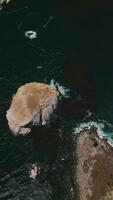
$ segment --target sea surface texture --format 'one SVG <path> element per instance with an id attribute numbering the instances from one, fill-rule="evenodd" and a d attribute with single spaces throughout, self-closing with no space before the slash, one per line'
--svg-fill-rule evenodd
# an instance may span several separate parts
<path id="1" fill-rule="evenodd" d="M 113 139 L 113 20 L 112 5 L 96 6 L 89 6 L 81 5 L 73 6 L 73 1 L 62 4 L 58 1 L 30 1 L 23 2 L 15 0 L 11 0 L 6 4 L 2 4 L 0 8 L 0 200 L 73 200 L 73 177 L 72 172 L 73 158 L 72 135 L 74 131 L 78 132 L 85 124 L 90 127 L 89 123 L 96 126 L 100 135 L 106 136 L 111 144 Z M 56 119 L 49 129 L 33 129 L 33 133 L 26 136 L 15 136 L 9 129 L 6 117 L 6 112 L 9 108 L 11 103 L 12 97 L 20 86 L 30 82 L 39 82 L 56 85 L 60 89 L 61 97 L 60 104 L 56 115 Z M 38 165 L 38 174 L 35 180 L 29 177 L 30 171 L 34 165 Z"/>

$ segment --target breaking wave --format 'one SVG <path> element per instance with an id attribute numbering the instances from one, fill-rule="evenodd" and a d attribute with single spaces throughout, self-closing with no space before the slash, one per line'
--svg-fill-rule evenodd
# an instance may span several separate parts
<path id="1" fill-rule="evenodd" d="M 100 138 L 105 138 L 107 139 L 109 144 L 113 147 L 113 125 L 104 120 L 99 120 L 95 121 L 90 121 L 85 123 L 85 122 L 78 124 L 77 127 L 75 127 L 73 131 L 75 135 L 76 134 L 77 134 L 85 128 L 89 129 L 93 126 L 95 126 L 97 128 L 97 132 Z"/>
<path id="2" fill-rule="evenodd" d="M 69 89 L 66 87 L 62 85 L 61 85 L 53 79 L 51 79 L 50 84 L 52 87 L 57 87 L 59 92 L 60 92 L 61 95 L 65 98 L 69 98 L 70 96 L 70 89 Z"/>

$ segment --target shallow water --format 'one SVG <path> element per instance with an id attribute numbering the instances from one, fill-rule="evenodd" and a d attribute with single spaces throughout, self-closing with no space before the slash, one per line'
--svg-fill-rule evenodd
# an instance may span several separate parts
<path id="1" fill-rule="evenodd" d="M 112 62 L 113 40 L 113 16 L 109 13 L 102 13 L 79 16 L 76 22 L 64 19 L 52 18 L 48 24 L 48 21 L 53 14 L 52 12 L 42 13 L 36 8 L 22 9 L 15 11 L 15 5 L 10 4 L 6 7 L 4 7 L 0 14 L 0 102 L 0 150 L 0 199 L 13 200 L 21 199 L 36 200 L 34 199 L 43 200 L 69 200 L 73 199 L 71 166 L 72 162 L 72 140 L 71 135 L 78 124 L 83 122 L 83 118 L 87 109 L 91 110 L 93 116 L 88 120 L 99 122 L 104 125 L 104 132 L 109 139 L 113 138 L 113 88 L 112 79 L 113 71 Z M 52 129 L 42 131 L 38 130 L 34 134 L 23 137 L 22 136 L 16 137 L 10 133 L 5 116 L 6 111 L 9 107 L 12 96 L 16 91 L 19 86 L 27 82 L 38 81 L 46 83 L 50 83 L 53 78 L 60 86 L 64 86 L 70 90 L 70 98 L 64 96 L 61 102 L 57 119 L 59 121 L 54 124 Z M 29 171 L 33 163 L 38 163 L 41 167 L 41 173 L 34 182 L 29 179 Z M 25 31 L 33 30 L 37 32 L 37 39 L 31 40 L 25 37 Z M 63 136 L 59 134 L 56 130 L 63 126 Z M 74 101 L 79 94 L 83 97 L 82 101 Z M 17 7 L 21 8 L 21 6 L 17 4 Z M 91 24 L 93 20 L 94 25 Z"/>

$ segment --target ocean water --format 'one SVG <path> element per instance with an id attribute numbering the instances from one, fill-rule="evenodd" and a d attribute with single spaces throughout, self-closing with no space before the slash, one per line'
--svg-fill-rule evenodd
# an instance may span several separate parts
<path id="1" fill-rule="evenodd" d="M 45 13 L 42 6 L 40 11 L 38 7 L 27 6 L 20 4 L 14 5 L 10 3 L 0 11 L 0 200 L 73 200 L 73 178 L 71 166 L 73 165 L 73 157 L 72 136 L 73 130 L 81 130 L 77 127 L 85 126 L 88 123 L 96 125 L 100 134 L 106 136 L 112 144 L 113 136 L 113 80 L 112 82 L 113 70 L 113 15 L 109 12 L 99 12 L 87 14 L 80 14 L 76 20 L 70 20 L 64 17 L 60 18 L 55 17 L 54 12 L 50 12 L 50 7 Z M 11 103 L 12 95 L 16 93 L 17 88 L 23 84 L 31 81 L 37 81 L 50 84 L 55 84 L 59 87 L 62 97 L 57 115 L 57 120 L 49 130 L 34 130 L 34 134 L 16 137 L 10 132 L 5 115 Z M 41 172 L 35 180 L 29 179 L 29 172 L 35 163 L 41 167 Z M 25 36 L 26 31 L 34 31 L 36 34 L 36 38 L 31 39 Z M 89 110 L 93 115 L 86 119 L 86 114 Z M 59 135 L 58 129 L 63 129 L 63 135 Z"/>

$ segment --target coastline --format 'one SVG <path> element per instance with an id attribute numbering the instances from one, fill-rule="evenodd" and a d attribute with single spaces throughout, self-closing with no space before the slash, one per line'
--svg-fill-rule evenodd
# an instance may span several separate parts
<path id="1" fill-rule="evenodd" d="M 105 138 L 101 139 L 98 134 L 96 127 L 92 126 L 90 129 L 86 128 L 85 128 L 75 135 L 73 139 L 74 147 L 74 159 L 75 161 L 73 169 L 75 187 L 74 188 L 74 194 L 75 198 L 73 199 L 82 200 L 112 200 L 113 198 L 113 182 L 111 178 L 113 175 L 112 169 L 113 167 L 113 148 L 108 142 Z"/>

